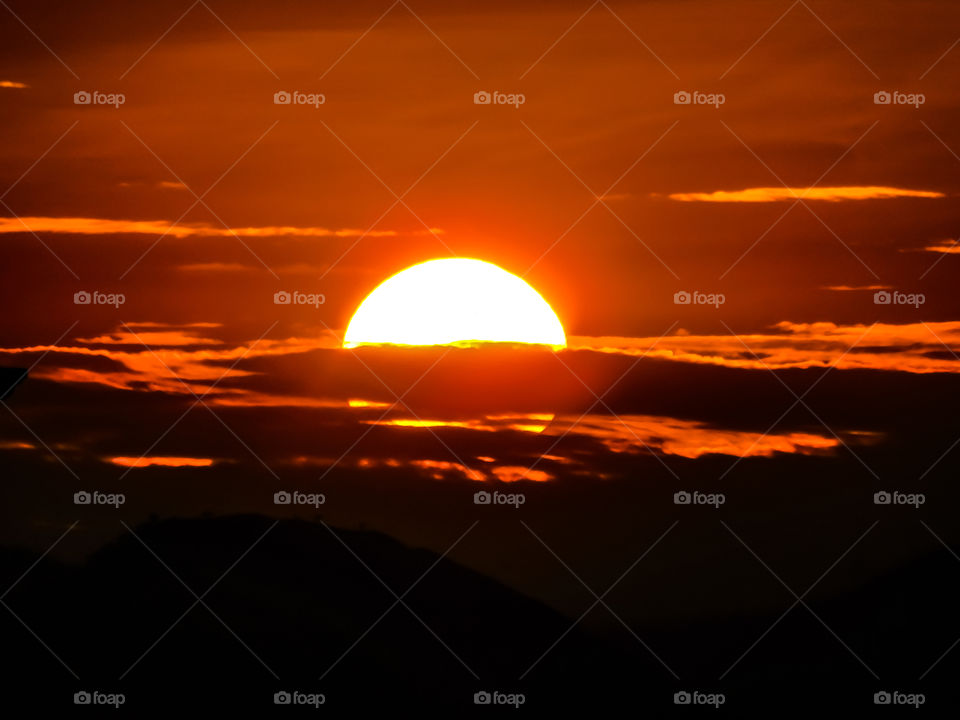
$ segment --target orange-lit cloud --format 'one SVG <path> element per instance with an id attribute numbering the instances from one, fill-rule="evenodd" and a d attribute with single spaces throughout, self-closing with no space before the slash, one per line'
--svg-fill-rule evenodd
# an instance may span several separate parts
<path id="1" fill-rule="evenodd" d="M 824 286 L 822 289 L 839 292 L 865 291 L 888 290 L 892 289 L 891 286 L 879 284 L 873 285 L 858 286 L 844 285 Z"/>
<path id="2" fill-rule="evenodd" d="M 691 458 L 709 454 L 721 454 L 739 457 L 759 456 L 769 457 L 778 452 L 808 454 L 832 450 L 841 443 L 835 437 L 808 433 L 782 433 L 765 435 L 755 432 L 715 428 L 701 422 L 658 416 L 624 414 L 619 416 L 604 414 L 590 414 L 581 418 L 560 415 L 540 426 L 529 428 L 511 421 L 500 425 L 490 422 L 490 417 L 452 421 L 407 419 L 375 420 L 364 424 L 413 429 L 454 428 L 483 432 L 494 432 L 504 430 L 522 430 L 554 436 L 588 437 L 597 439 L 612 452 L 640 452 L 645 450 Z M 491 469 L 493 476 L 505 482 L 522 479 L 535 480 L 549 480 L 549 474 L 514 466 L 499 466 Z M 545 455 L 540 459 L 565 465 L 574 462 L 569 457 Z M 495 463 L 494 458 L 482 457 L 481 462 Z"/>
<path id="3" fill-rule="evenodd" d="M 186 185 L 180 182 L 170 181 L 160 181 L 153 184 L 153 187 L 160 189 L 186 190 L 188 189 Z M 120 182 L 117 186 L 126 188 L 131 187 L 136 187 L 144 185 L 144 183 L 136 182 Z"/>
<path id="4" fill-rule="evenodd" d="M 516 482 L 522 480 L 527 480 L 537 482 L 545 482 L 554 479 L 554 476 L 544 470 L 527 468 L 522 466 L 496 466 L 492 471 L 497 480 L 504 482 Z"/>
<path id="5" fill-rule="evenodd" d="M 428 460 L 414 460 L 409 463 L 415 467 L 425 471 L 434 479 L 440 480 L 444 479 L 448 474 L 452 472 L 463 476 L 467 479 L 475 481 L 484 481 L 488 478 L 482 472 L 468 468 L 459 463 L 455 462 Z"/>
<path id="6" fill-rule="evenodd" d="M 348 404 L 350 408 L 385 408 L 390 406 L 389 403 L 359 399 L 349 399 Z"/>
<path id="7" fill-rule="evenodd" d="M 527 468 L 522 466 L 504 465 L 481 469 L 470 468 L 459 462 L 442 460 L 424 459 L 403 460 L 395 458 L 380 459 L 362 458 L 355 463 L 359 468 L 367 469 L 382 467 L 398 468 L 409 467 L 415 468 L 435 480 L 464 479 L 476 482 L 484 482 L 492 480 L 503 482 L 517 482 L 523 480 L 542 482 L 553 480 L 555 476 L 544 470 Z M 494 462 L 493 458 L 477 458 L 484 462 Z M 489 474 L 485 470 L 489 470 Z"/>
<path id="8" fill-rule="evenodd" d="M 785 321 L 777 324 L 767 333 L 736 336 L 731 334 L 711 335 L 677 334 L 663 338 L 573 337 L 568 340 L 570 349 L 587 349 L 685 362 L 751 369 L 805 368 L 835 366 L 840 369 L 870 369 L 919 373 L 960 372 L 960 364 L 952 353 L 960 354 L 960 321 L 898 324 L 880 323 L 873 325 L 843 325 L 830 322 L 794 323 Z M 757 355 L 750 358 L 748 350 Z"/>
<path id="9" fill-rule="evenodd" d="M 566 433 L 597 438 L 610 450 L 616 452 L 641 452 L 651 450 L 693 459 L 708 454 L 721 454 L 739 457 L 770 457 L 776 452 L 785 453 L 812 454 L 832 450 L 840 444 L 837 438 L 805 433 L 770 434 L 714 428 L 700 422 L 653 416 L 635 415 L 616 416 L 593 414 L 579 420 L 571 419 L 566 423 L 561 419 L 550 426 L 546 434 L 559 435 Z"/>
<path id="10" fill-rule="evenodd" d="M 283 393 L 269 392 L 250 386 L 259 373 L 229 365 L 239 359 L 282 358 L 318 350 L 339 350 L 340 342 L 335 333 L 318 331 L 316 336 L 264 339 L 257 343 L 227 343 L 200 332 L 201 327 L 140 323 L 134 326 L 136 335 L 124 329 L 55 346 L 46 345 L 0 348 L 0 358 L 47 353 L 46 360 L 31 373 L 31 377 L 65 383 L 87 383 L 115 389 L 185 395 L 210 393 L 204 402 L 225 407 L 258 407 L 344 408 L 359 412 L 390 407 L 384 398 L 366 399 L 329 397 L 291 390 Z M 835 366 L 839 369 L 864 369 L 920 373 L 960 373 L 960 363 L 952 353 L 960 354 L 960 321 L 903 324 L 843 325 L 826 322 L 805 324 L 782 322 L 763 332 L 736 337 L 730 334 L 698 335 L 680 331 L 664 338 L 570 337 L 570 352 L 590 351 L 689 363 L 757 370 Z M 541 433 L 554 425 L 550 413 L 493 413 L 464 418 L 427 415 L 419 418 L 393 414 L 387 417 L 359 417 L 360 424 L 407 428 L 459 428 L 467 431 Z M 90 361 L 98 358 L 113 364 L 90 366 Z"/>
<path id="11" fill-rule="evenodd" d="M 208 467 L 213 465 L 213 459 L 204 458 L 166 456 L 129 457 L 120 456 L 108 459 L 113 464 L 124 467 L 139 468 L 155 466 L 160 467 Z"/>
<path id="12" fill-rule="evenodd" d="M 35 232 L 95 235 L 114 234 L 133 234 L 166 235 L 179 238 L 192 237 L 354 237 L 395 237 L 401 233 L 392 230 L 368 231 L 353 228 L 335 229 L 316 227 L 274 226 L 226 228 L 200 223 L 173 224 L 162 220 L 127 220 L 75 217 L 29 217 L 0 217 L 0 234 L 7 233 Z M 438 229 L 430 229 L 435 235 L 443 232 Z M 422 234 L 427 231 L 419 231 L 411 234 Z"/>
<path id="13" fill-rule="evenodd" d="M 145 344 L 151 347 L 168 346 L 214 345 L 221 344 L 219 340 L 203 337 L 195 331 L 187 330 L 141 330 L 135 335 L 127 331 L 87 338 L 76 338 L 77 342 L 87 345 L 140 345 Z"/>
<path id="14" fill-rule="evenodd" d="M 960 254 L 960 240 L 948 243 L 941 243 L 924 247 L 923 250 L 927 252 L 932 252 L 944 254 Z"/>
<path id="15" fill-rule="evenodd" d="M 215 392 L 203 400 L 209 406 L 236 407 L 278 407 L 346 409 L 350 407 L 348 403 L 341 400 L 305 396 L 272 394 L 241 390 L 233 388 L 222 392 Z"/>
<path id="16" fill-rule="evenodd" d="M 244 370 L 224 368 L 221 363 L 234 361 L 242 357 L 250 358 L 291 355 L 321 348 L 339 347 L 339 340 L 327 332 L 311 338 L 263 339 L 255 343 L 216 347 L 221 341 L 203 338 L 183 331 L 159 330 L 133 333 L 123 330 L 104 336 L 80 339 L 77 345 L 50 346 L 46 345 L 15 348 L 0 348 L 0 356 L 41 353 L 48 353 L 50 358 L 60 355 L 102 358 L 113 361 L 119 365 L 118 369 L 100 370 L 61 366 L 48 362 L 34 371 L 30 376 L 60 382 L 93 383 L 116 389 L 181 394 L 204 394 L 222 375 L 224 380 L 217 390 L 217 403 L 228 404 L 222 396 L 231 395 L 239 398 L 250 394 L 245 389 L 227 386 L 226 379 L 247 377 L 254 374 Z M 289 398 L 278 404 L 305 405 L 303 399 Z M 132 327 L 154 327 L 145 322 Z M 141 340 L 147 343 L 149 349 L 141 344 Z M 131 348 L 118 348 L 120 344 Z"/>
<path id="17" fill-rule="evenodd" d="M 30 87 L 26 84 L 21 82 L 5 80 L 1 80 L 0 83 L 0 88 L 22 89 Z"/>
<path id="18" fill-rule="evenodd" d="M 774 202 L 799 199 L 815 200 L 835 202 L 842 201 L 899 198 L 941 198 L 946 196 L 942 193 L 882 186 L 843 186 L 837 187 L 788 188 L 784 187 L 766 187 L 748 188 L 743 190 L 684 193 L 674 193 L 667 196 L 672 200 L 687 202 L 754 203 Z"/>
<path id="19" fill-rule="evenodd" d="M 531 433 L 541 433 L 553 419 L 555 415 L 548 413 L 529 413 L 525 414 L 513 414 L 485 415 L 480 418 L 450 420 L 440 419 L 406 418 L 380 419 L 361 422 L 364 424 L 391 427 L 420 428 L 458 428 L 486 432 L 495 432 L 505 430 L 512 430 Z"/>

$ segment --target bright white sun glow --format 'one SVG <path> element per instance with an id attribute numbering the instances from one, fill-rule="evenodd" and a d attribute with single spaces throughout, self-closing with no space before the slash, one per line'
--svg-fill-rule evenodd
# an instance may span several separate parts
<path id="1" fill-rule="evenodd" d="M 550 305 L 524 280 L 488 262 L 464 258 L 432 260 L 409 267 L 380 284 L 360 305 L 348 326 L 343 343 L 344 348 L 375 344 L 416 345 L 442 345 L 492 342 L 548 345 L 556 349 L 567 346 L 564 330 Z"/>

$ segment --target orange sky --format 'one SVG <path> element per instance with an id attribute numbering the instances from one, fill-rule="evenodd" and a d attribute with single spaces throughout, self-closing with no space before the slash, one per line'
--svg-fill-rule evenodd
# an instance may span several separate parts
<path id="1" fill-rule="evenodd" d="M 0 147 L 0 238 L 7 270 L 0 294 L 17 312 L 0 314 L 0 356 L 12 364 L 42 360 L 32 377 L 76 388 L 161 393 L 183 400 L 208 392 L 210 406 L 238 412 L 251 408 L 346 415 L 359 429 L 499 431 L 550 435 L 585 411 L 592 397 L 638 358 L 724 372 L 830 368 L 921 375 L 956 372 L 960 299 L 955 291 L 959 136 L 953 81 L 960 64 L 951 30 L 959 16 L 951 3 L 885 4 L 866 30 L 861 12 L 825 3 L 777 5 L 737 2 L 496 3 L 472 9 L 435 2 L 359 2 L 333 11 L 280 1 L 266 8 L 226 3 L 175 9 L 156 3 L 61 9 L 54 19 L 33 3 L 13 2 L 8 10 L 24 20 L 0 28 L 0 105 L 5 142 Z M 452 255 L 487 259 L 528 280 L 557 311 L 572 348 L 550 367 L 551 386 L 530 397 L 516 377 L 518 405 L 496 387 L 463 390 L 463 407 L 416 416 L 383 412 L 394 401 L 373 376 L 407 381 L 415 362 L 362 367 L 334 351 L 356 306 L 381 281 L 412 263 Z M 687 413 L 680 419 L 630 403 L 618 424 L 605 412 L 588 413 L 576 434 L 616 451 L 640 446 L 691 459 L 710 452 L 753 455 L 830 450 L 839 438 L 799 423 L 764 440 L 759 426 L 719 427 Z M 433 411 L 456 375 L 450 368 L 418 401 Z M 277 291 L 323 294 L 322 306 L 277 305 Z M 114 298 L 104 304 L 74 302 L 77 293 Z M 66 33 L 73 13 L 88 31 Z M 523 360 L 519 378 L 541 360 Z"/>
<path id="2" fill-rule="evenodd" d="M 840 295 L 824 287 L 881 285 L 926 295 L 923 320 L 951 321 L 960 309 L 950 281 L 957 261 L 946 252 L 956 238 L 958 124 L 952 88 L 960 54 L 951 50 L 957 9 L 950 3 L 885 4 L 865 32 L 862 13 L 823 2 L 777 7 L 750 2 L 700 3 L 623 2 L 606 4 L 498 3 L 477 10 L 430 2 L 370 2 L 332 12 L 281 2 L 261 11 L 228 3 L 184 11 L 153 2 L 120 11 L 62 8 L 54 19 L 29 2 L 10 4 L 46 46 L 17 23 L 5 23 L 0 40 L 3 197 L 0 226 L 6 259 L 24 271 L 5 279 L 4 295 L 31 310 L 0 322 L 7 335 L 30 344 L 53 340 L 77 313 L 69 298 L 81 288 L 125 293 L 127 320 L 245 322 L 255 334 L 277 319 L 290 335 L 344 327 L 354 307 L 379 281 L 411 263 L 452 254 L 481 257 L 524 275 L 553 304 L 570 335 L 658 336 L 676 319 L 695 332 L 721 333 L 716 313 L 671 302 L 679 290 L 725 293 L 724 322 L 744 333 L 780 322 L 916 322 L 917 312 L 873 305 L 867 292 Z M 295 309 L 278 318 L 270 297 L 284 287 L 326 294 L 321 316 Z M 77 91 L 124 94 L 122 105 L 74 105 Z M 523 94 L 523 105 L 473 104 L 477 91 Z M 324 95 L 322 105 L 275 105 L 277 91 Z M 722 105 L 674 104 L 677 92 L 723 94 Z M 924 96 L 922 104 L 874 104 L 878 91 Z M 78 319 L 100 332 L 108 323 L 89 307 Z M 71 13 L 84 13 L 84 33 L 65 32 Z"/>

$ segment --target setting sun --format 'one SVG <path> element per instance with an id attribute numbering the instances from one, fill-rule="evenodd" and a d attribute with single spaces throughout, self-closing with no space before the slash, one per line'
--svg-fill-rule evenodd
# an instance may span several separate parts
<path id="1" fill-rule="evenodd" d="M 474 259 L 453 258 L 432 260 L 412 266 L 389 278 L 377 287 L 360 305 L 348 326 L 343 343 L 344 348 L 375 344 L 411 345 L 442 345 L 493 342 L 547 345 L 557 349 L 567 346 L 564 330 L 550 305 L 524 280 L 490 263 Z"/>

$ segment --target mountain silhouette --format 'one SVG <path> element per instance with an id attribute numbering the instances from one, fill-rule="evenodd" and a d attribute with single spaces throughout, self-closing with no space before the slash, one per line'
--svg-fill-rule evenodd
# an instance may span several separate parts
<path id="1" fill-rule="evenodd" d="M 934 553 L 843 596 L 809 604 L 852 652 L 801 605 L 787 613 L 704 620 L 679 627 L 632 627 L 678 671 L 679 681 L 625 631 L 614 638 L 586 629 L 541 603 L 436 553 L 408 547 L 377 532 L 333 528 L 318 520 L 272 520 L 261 515 L 153 520 L 121 534 L 78 566 L 12 549 L 0 550 L 0 571 L 6 587 L 15 586 L 3 599 L 12 612 L 0 622 L 5 640 L 2 671 L 6 681 L 34 706 L 71 707 L 77 690 L 125 693 L 127 711 L 138 716 L 179 707 L 274 710 L 274 692 L 323 693 L 326 709 L 449 707 L 468 714 L 487 710 L 474 704 L 474 693 L 485 690 L 525 694 L 525 708 L 657 708 L 661 714 L 675 710 L 672 693 L 686 688 L 727 694 L 726 710 L 744 714 L 791 698 L 791 708 L 831 705 L 870 709 L 873 693 L 885 688 L 903 690 L 960 635 L 955 609 L 960 592 L 960 563 L 946 551 Z M 935 701 L 938 687 L 946 694 L 957 665 L 947 656 L 922 685 Z M 773 629 L 719 682 L 718 675 L 772 625 Z M 917 618 L 943 632 L 917 634 Z M 892 648 L 901 650 L 902 663 L 883 663 Z M 804 686 L 817 691 L 796 696 Z M 785 594 L 784 611 L 794 601 Z"/>

